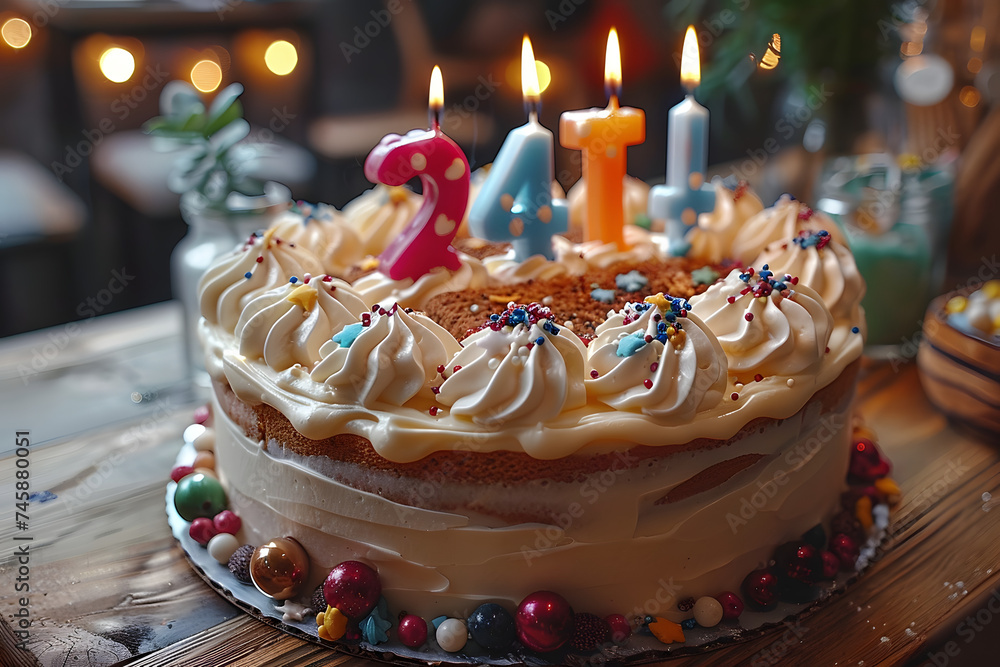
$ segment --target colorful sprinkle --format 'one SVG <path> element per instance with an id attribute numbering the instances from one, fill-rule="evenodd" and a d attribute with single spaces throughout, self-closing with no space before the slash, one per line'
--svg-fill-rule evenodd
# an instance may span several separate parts
<path id="1" fill-rule="evenodd" d="M 650 371 L 652 372 L 656 372 L 658 368 L 658 362 L 653 362 L 650 366 Z"/>
<path id="2" fill-rule="evenodd" d="M 249 271 L 244 274 L 244 276 L 247 280 L 248 279 L 252 278 L 252 273 Z"/>
<path id="3" fill-rule="evenodd" d="M 333 341 L 338 343 L 342 348 L 350 348 L 353 343 L 362 332 L 365 326 L 360 323 L 354 323 L 346 326 L 339 332 L 332 337 Z"/>
<path id="4" fill-rule="evenodd" d="M 731 399 L 736 402 L 739 398 L 739 394 L 737 392 L 733 392 L 731 395 Z"/>
<path id="5" fill-rule="evenodd" d="M 815 247 L 819 250 L 824 248 L 830 241 L 831 239 L 829 232 L 825 230 L 821 230 L 814 233 L 806 230 L 800 232 L 792 242 L 804 249 L 811 247 Z M 800 212 L 800 219 L 809 219 L 807 218 L 802 218 Z M 812 212 L 810 210 L 810 217 Z"/>
<path id="6" fill-rule="evenodd" d="M 438 408 L 435 406 L 433 406 L 429 408 L 429 414 L 432 416 L 436 416 L 438 413 Z"/>
<path id="7" fill-rule="evenodd" d="M 632 270 L 627 273 L 616 275 L 615 282 L 617 289 L 627 292 L 638 292 L 643 290 L 648 286 L 649 282 L 647 278 L 636 270 Z"/>
<path id="8" fill-rule="evenodd" d="M 591 370 L 590 374 L 593 379 L 597 379 L 599 376 L 599 372 L 596 370 Z"/>
<path id="9" fill-rule="evenodd" d="M 763 375 L 758 373 L 754 377 L 755 382 L 761 382 L 763 379 Z"/>
<path id="10" fill-rule="evenodd" d="M 853 328 L 852 326 L 851 332 L 855 334 L 858 334 L 860 331 L 859 327 L 855 326 Z"/>
<path id="11" fill-rule="evenodd" d="M 653 383 L 651 379 L 645 379 L 643 382 L 644 387 L 647 389 L 651 389 L 653 385 Z"/>
<path id="12" fill-rule="evenodd" d="M 615 298 L 615 291 L 613 290 L 600 288 L 596 288 L 591 291 L 591 299 L 604 303 L 613 303 Z"/>
<path id="13" fill-rule="evenodd" d="M 753 320 L 754 319 L 754 315 L 753 314 L 748 312 L 744 316 L 745 320 L 749 322 Z"/>
<path id="14" fill-rule="evenodd" d="M 720 274 L 709 266 L 704 266 L 691 272 L 691 277 L 693 285 L 697 286 L 702 284 L 707 285 L 713 284 L 720 276 Z"/>

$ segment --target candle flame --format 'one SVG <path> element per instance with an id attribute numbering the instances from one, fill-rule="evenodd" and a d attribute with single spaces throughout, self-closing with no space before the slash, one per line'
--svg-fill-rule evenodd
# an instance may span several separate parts
<path id="1" fill-rule="evenodd" d="M 620 92 L 622 84 L 622 71 L 620 49 L 617 31 L 613 26 L 609 32 L 606 52 L 604 82 L 606 87 L 610 89 L 611 97 L 616 97 Z"/>
<path id="2" fill-rule="evenodd" d="M 540 87 L 538 77 L 538 72 L 531 44 L 528 36 L 524 35 L 522 43 L 521 66 L 521 82 L 524 101 L 529 104 L 537 104 L 540 99 Z"/>
<path id="3" fill-rule="evenodd" d="M 429 96 L 429 108 L 432 112 L 437 113 L 443 108 L 444 100 L 442 75 L 439 66 L 435 65 L 433 69 L 430 81 Z"/>
<path id="4" fill-rule="evenodd" d="M 681 83 L 689 92 L 693 91 L 700 83 L 700 59 L 697 36 L 693 25 L 688 26 L 683 43 L 680 69 Z"/>

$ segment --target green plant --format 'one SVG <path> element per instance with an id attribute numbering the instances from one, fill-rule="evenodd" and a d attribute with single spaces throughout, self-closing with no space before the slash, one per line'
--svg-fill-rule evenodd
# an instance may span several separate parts
<path id="1" fill-rule="evenodd" d="M 243 92 L 242 84 L 234 83 L 220 91 L 207 109 L 197 91 L 188 82 L 172 81 L 165 86 L 160 98 L 161 115 L 150 120 L 144 125 L 144 131 L 156 138 L 158 147 L 179 151 L 175 167 L 169 178 L 168 185 L 172 191 L 182 194 L 192 193 L 202 207 L 230 213 L 257 208 L 251 198 L 280 197 L 280 189 L 253 177 L 250 172 L 262 150 L 259 145 L 240 143 L 250 134 L 250 125 L 243 117 L 243 108 L 238 98 Z"/>

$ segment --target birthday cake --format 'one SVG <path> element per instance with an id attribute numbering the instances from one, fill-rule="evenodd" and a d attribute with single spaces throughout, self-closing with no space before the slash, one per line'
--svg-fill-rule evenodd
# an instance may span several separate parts
<path id="1" fill-rule="evenodd" d="M 409 190 L 378 186 L 343 209 L 301 204 L 213 265 L 200 282 L 201 334 L 214 390 L 211 427 L 200 440 L 212 453 L 173 474 L 192 535 L 240 578 L 276 600 L 298 600 L 318 613 L 319 638 L 344 642 L 399 642 L 416 650 L 478 653 L 594 651 L 604 645 L 627 645 L 632 632 L 651 633 L 665 644 L 684 642 L 684 631 L 728 623 L 786 600 L 806 601 L 841 569 L 853 571 L 876 504 L 896 492 L 870 433 L 855 430 L 851 407 L 866 325 L 859 304 L 865 288 L 833 222 L 788 196 L 766 209 L 744 185 L 732 190 L 716 183 L 716 210 L 700 216 L 688 258 L 666 257 L 650 231 L 632 223 L 623 228 L 628 247 L 552 237 L 553 260 L 536 255 L 520 261 L 508 245 L 456 234 L 455 268 L 434 268 L 418 279 L 390 277 L 377 257 L 404 228 L 420 200 Z"/>

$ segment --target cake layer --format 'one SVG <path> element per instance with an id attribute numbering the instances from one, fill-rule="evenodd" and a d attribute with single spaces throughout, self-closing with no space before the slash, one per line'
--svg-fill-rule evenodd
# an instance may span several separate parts
<path id="1" fill-rule="evenodd" d="M 631 449 L 617 453 L 619 464 L 580 474 L 575 481 L 551 481 L 544 472 L 549 463 L 533 461 L 538 471 L 529 481 L 484 484 L 439 470 L 404 476 L 354 463 L 329 466 L 330 459 L 299 453 L 275 440 L 251 438 L 228 416 L 236 411 L 215 401 L 217 466 L 233 507 L 244 520 L 244 541 L 257 544 L 277 535 L 291 535 L 307 546 L 317 578 L 339 562 L 357 558 L 375 564 L 392 605 L 431 618 L 441 614 L 462 618 L 482 600 L 493 600 L 512 607 L 533 590 L 559 590 L 579 612 L 640 614 L 675 614 L 678 599 L 737 589 L 742 578 L 769 558 L 775 546 L 828 519 L 844 486 L 850 448 L 850 406 L 853 393 L 853 365 L 847 377 L 816 397 L 789 418 L 756 425 L 751 432 L 720 446 L 644 459 Z M 539 520 L 506 523 L 491 510 L 523 507 Z"/>

